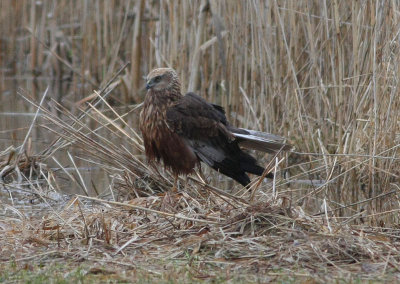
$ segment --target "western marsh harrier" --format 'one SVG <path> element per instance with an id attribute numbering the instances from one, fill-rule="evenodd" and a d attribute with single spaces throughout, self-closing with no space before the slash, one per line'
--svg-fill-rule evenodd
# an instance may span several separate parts
<path id="1" fill-rule="evenodd" d="M 234 127 L 228 123 L 224 110 L 221 106 L 209 103 L 199 96 L 190 92 L 183 96 L 181 92 L 180 81 L 175 71 L 170 68 L 156 68 L 148 74 L 146 88 L 148 89 L 140 116 L 140 127 L 143 137 L 146 155 L 149 160 L 163 160 L 164 166 L 172 170 L 175 178 L 173 190 L 176 190 L 177 178 L 179 174 L 188 174 L 194 171 L 195 166 L 203 162 L 221 173 L 230 177 L 245 186 L 251 181 L 246 173 L 251 173 L 259 176 L 263 174 L 264 168 L 258 165 L 254 157 L 241 150 L 240 146 L 245 148 L 272 153 L 281 150 L 287 150 L 291 147 L 284 143 L 284 138 L 266 133 Z M 267 177 L 274 177 L 270 173 Z"/>

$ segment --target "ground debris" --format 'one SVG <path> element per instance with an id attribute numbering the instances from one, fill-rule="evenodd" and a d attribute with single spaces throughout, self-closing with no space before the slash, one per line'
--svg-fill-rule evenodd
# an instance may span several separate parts
<path id="1" fill-rule="evenodd" d="M 201 200 L 192 197 L 196 193 L 189 188 L 188 192 L 170 193 L 158 196 L 142 197 L 118 204 L 111 204 L 106 200 L 93 201 L 82 197 L 70 197 L 69 202 L 63 202 L 56 206 L 50 204 L 38 214 L 28 218 L 18 206 L 14 208 L 22 213 L 17 214 L 2 202 L 2 217 L 0 231 L 1 261 L 22 263 L 36 259 L 47 261 L 58 259 L 85 261 L 92 259 L 101 264 L 113 263 L 130 264 L 136 267 L 147 266 L 149 262 L 162 263 L 167 260 L 188 265 L 195 279 L 212 279 L 214 275 L 202 270 L 202 266 L 216 265 L 232 271 L 243 269 L 249 273 L 259 273 L 279 269 L 295 269 L 310 273 L 321 272 L 334 266 L 338 273 L 352 273 L 356 271 L 366 278 L 379 275 L 385 268 L 397 272 L 400 252 L 397 229 L 368 228 L 345 226 L 330 220 L 330 231 L 327 227 L 323 218 L 308 216 L 294 208 L 281 208 L 282 202 L 278 199 L 259 199 L 256 203 L 241 207 L 217 198 Z M 108 274 L 114 271 L 92 268 L 88 273 Z M 124 205 L 138 206 L 134 209 L 125 208 Z M 151 209 L 150 213 L 139 208 Z M 199 222 L 193 220 L 204 220 Z"/>

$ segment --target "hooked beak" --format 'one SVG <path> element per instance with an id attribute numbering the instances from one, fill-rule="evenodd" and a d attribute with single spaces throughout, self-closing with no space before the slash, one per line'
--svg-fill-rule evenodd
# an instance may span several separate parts
<path id="1" fill-rule="evenodd" d="M 147 81 L 146 85 L 146 89 L 148 90 L 152 88 L 154 86 L 154 82 L 150 80 L 151 81 Z"/>

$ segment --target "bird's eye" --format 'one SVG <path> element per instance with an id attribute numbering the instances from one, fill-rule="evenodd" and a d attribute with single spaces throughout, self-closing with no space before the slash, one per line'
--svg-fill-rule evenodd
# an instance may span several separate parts
<path id="1" fill-rule="evenodd" d="M 154 79 L 154 80 L 156 83 L 160 81 L 161 80 L 161 76 L 156 76 Z"/>

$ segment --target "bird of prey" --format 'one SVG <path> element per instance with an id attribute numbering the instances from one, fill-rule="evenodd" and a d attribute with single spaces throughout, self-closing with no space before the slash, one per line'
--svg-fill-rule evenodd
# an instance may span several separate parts
<path id="1" fill-rule="evenodd" d="M 195 166 L 202 162 L 221 173 L 235 180 L 244 186 L 251 182 L 246 172 L 260 176 L 264 173 L 264 168 L 258 165 L 254 157 L 243 151 L 241 147 L 270 153 L 290 149 L 289 145 L 284 143 L 284 138 L 272 134 L 235 127 L 228 123 L 224 110 L 221 106 L 209 103 L 199 96 L 191 92 L 182 96 L 180 82 L 175 70 L 168 68 L 158 68 L 153 70 L 148 74 L 146 87 L 147 91 L 140 117 L 140 127 L 143 137 L 146 156 L 149 161 L 158 160 L 163 160 L 164 166 L 172 170 L 175 179 L 173 188 L 175 192 L 179 174 L 188 174 L 194 171 Z M 267 177 L 274 177 L 270 173 Z"/>

